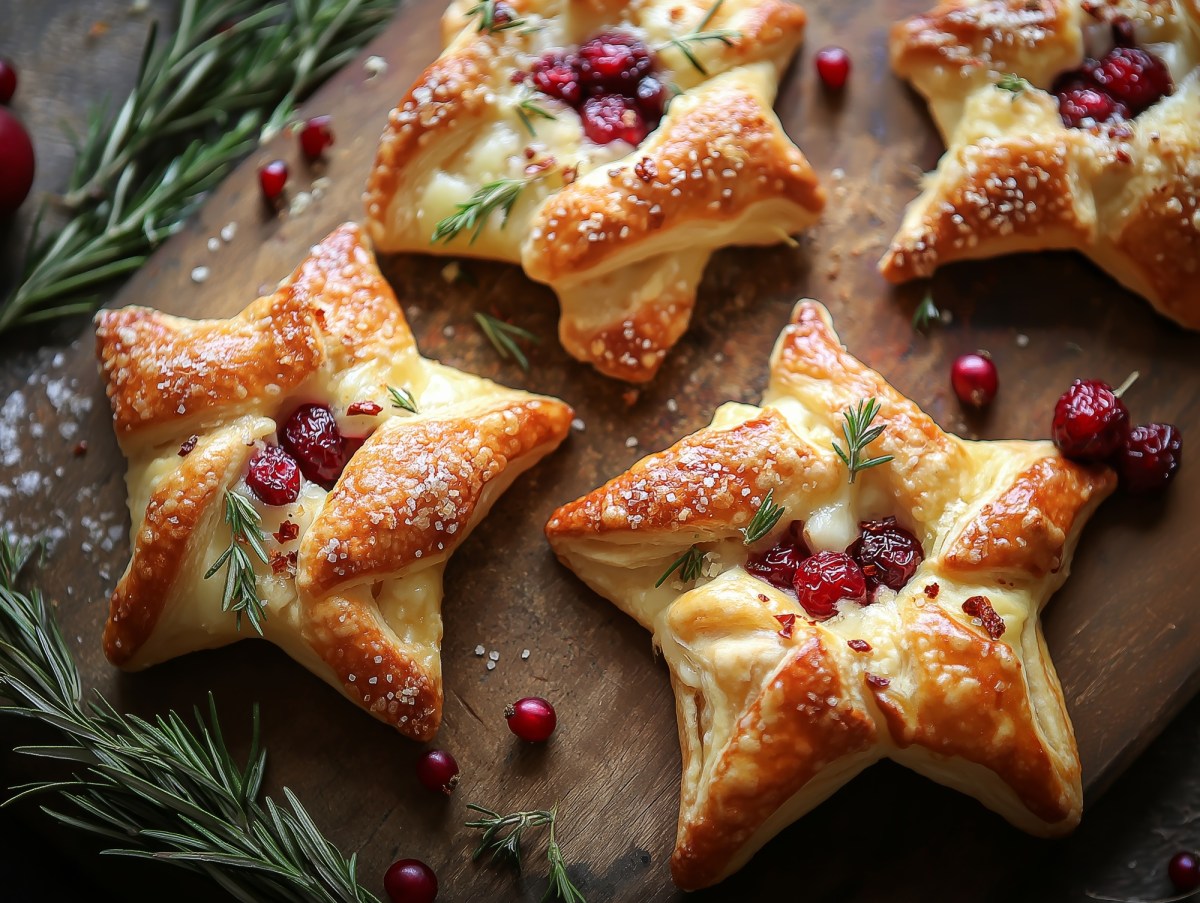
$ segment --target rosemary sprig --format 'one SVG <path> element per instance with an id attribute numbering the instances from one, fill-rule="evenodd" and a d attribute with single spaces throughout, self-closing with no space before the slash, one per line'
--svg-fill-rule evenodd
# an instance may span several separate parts
<path id="1" fill-rule="evenodd" d="M 549 842 L 547 850 L 549 869 L 549 885 L 542 900 L 558 900 L 564 903 L 586 903 L 583 896 L 570 880 L 562 852 L 555 835 L 557 808 L 516 812 L 504 815 L 483 806 L 469 803 L 466 808 L 482 814 L 482 818 L 467 822 L 465 826 L 484 830 L 481 841 L 472 855 L 473 861 L 477 861 L 484 853 L 491 853 L 489 862 L 511 865 L 518 873 L 521 868 L 521 841 L 526 829 L 549 825 Z"/>
<path id="2" fill-rule="evenodd" d="M 745 545 L 750 545 L 756 542 L 771 532 L 782 517 L 786 509 L 773 501 L 773 488 L 768 492 L 748 525 L 741 529 Z"/>
<path id="3" fill-rule="evenodd" d="M 501 15 L 497 15 L 498 0 L 482 0 L 467 11 L 467 18 L 479 17 L 479 23 L 476 30 L 480 33 L 491 34 L 501 31 L 525 25 L 526 19 L 511 15 L 512 9 L 505 4 L 506 9 L 499 11 Z"/>
<path id="4" fill-rule="evenodd" d="M 502 178 L 486 184 L 479 189 L 465 202 L 458 204 L 456 212 L 438 222 L 431 238 L 433 244 L 440 242 L 448 243 L 464 230 L 473 230 L 469 243 L 474 243 L 485 227 L 491 214 L 497 210 L 502 210 L 501 229 L 506 224 L 513 207 L 524 188 L 537 177 L 516 179 Z"/>
<path id="5" fill-rule="evenodd" d="M 690 582 L 699 578 L 702 572 L 704 553 L 693 545 L 675 560 L 661 576 L 655 584 L 655 588 L 661 587 L 674 572 L 679 571 L 680 579 L 684 582 Z"/>
<path id="6" fill-rule="evenodd" d="M 538 104 L 532 94 L 528 94 L 519 101 L 516 107 L 517 115 L 531 137 L 536 137 L 536 131 L 532 119 L 537 118 L 553 121 L 557 119 L 555 115 Z"/>
<path id="7" fill-rule="evenodd" d="M 932 324 L 940 320 L 941 313 L 934 301 L 931 294 L 926 294 L 915 310 L 911 322 L 913 330 L 924 333 L 928 331 Z"/>
<path id="8" fill-rule="evenodd" d="M 515 340 L 520 339 L 536 344 L 540 341 L 536 335 L 527 330 L 482 312 L 476 312 L 474 316 L 477 324 L 503 360 L 513 359 L 525 372 L 529 372 L 529 360 Z"/>
<path id="9" fill-rule="evenodd" d="M 555 837 L 557 806 L 551 810 L 551 818 L 549 824 L 549 839 L 547 851 L 549 866 L 549 884 L 542 898 L 542 903 L 551 900 L 557 900 L 563 903 L 587 903 L 582 893 L 571 883 L 561 849 Z"/>
<path id="10" fill-rule="evenodd" d="M 687 34 L 674 37 L 655 50 L 660 53 L 672 47 L 677 49 L 701 75 L 708 76 L 708 72 L 695 54 L 690 45 L 710 41 L 717 41 L 727 46 L 732 46 L 733 40 L 742 37 L 740 30 L 721 29 L 709 31 L 705 30 L 725 1 L 717 0 L 700 21 L 694 31 Z"/>
<path id="11" fill-rule="evenodd" d="M 387 390 L 393 407 L 407 411 L 414 414 L 418 413 L 414 397 L 407 388 L 399 387 L 395 387 L 388 385 Z"/>
<path id="12" fill-rule="evenodd" d="M 240 632 L 242 614 L 246 614 L 257 634 L 262 635 L 262 623 L 266 617 L 263 605 L 257 594 L 257 576 L 252 562 L 245 549 L 247 545 L 264 564 L 268 562 L 260 516 L 248 499 L 232 490 L 225 490 L 225 521 L 229 526 L 231 534 L 230 544 L 204 575 L 205 579 L 211 578 L 223 565 L 227 565 L 221 610 L 235 612 L 237 628 Z"/>
<path id="13" fill-rule="evenodd" d="M 182 0 L 176 32 L 163 41 L 151 27 L 133 89 L 114 116 L 103 106 L 91 109 L 83 139 L 74 138 L 79 153 L 61 205 L 69 213 L 66 223 L 58 230 L 33 228 L 19 281 L 0 305 L 0 331 L 88 312 L 96 306 L 98 289 L 139 268 L 153 248 L 179 230 L 206 193 L 266 136 L 280 129 L 293 114 L 295 103 L 348 61 L 384 24 L 399 0 L 275 0 Z"/>
<path id="14" fill-rule="evenodd" d="M 6 534 L 0 534 L 0 696 L 10 703 L 0 711 L 32 720 L 59 733 L 57 745 L 20 747 L 15 751 L 32 757 L 74 762 L 80 770 L 68 781 L 41 781 L 21 787 L 17 797 L 56 792 L 73 810 L 65 813 L 43 806 L 44 812 L 66 825 L 103 836 L 115 845 L 105 853 L 152 859 L 206 875 L 237 900 L 297 903 L 378 903 L 375 897 L 357 884 L 355 856 L 347 859 L 323 836 L 297 798 L 285 788 L 285 805 L 260 796 L 266 755 L 260 747 L 258 713 L 254 711 L 250 753 L 244 766 L 237 765 L 224 742 L 211 694 L 207 719 L 196 713 L 197 726 L 191 729 L 175 711 L 150 721 L 117 712 L 101 695 L 84 702 L 81 676 L 47 602 L 37 590 L 19 591 L 16 582 L 31 553 Z"/>
<path id="15" fill-rule="evenodd" d="M 877 439 L 883 433 L 884 425 L 870 426 L 872 422 L 879 412 L 880 406 L 875 398 L 860 400 L 855 408 L 844 411 L 843 431 L 847 446 L 845 450 L 835 441 L 832 447 L 849 469 L 849 482 L 853 485 L 859 472 L 868 468 L 883 464 L 893 460 L 893 456 L 889 455 L 872 458 L 864 458 L 863 453 L 868 445 Z"/>

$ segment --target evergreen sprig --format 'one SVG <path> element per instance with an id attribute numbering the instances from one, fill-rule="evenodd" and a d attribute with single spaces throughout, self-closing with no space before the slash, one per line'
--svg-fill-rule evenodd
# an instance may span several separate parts
<path id="1" fill-rule="evenodd" d="M 484 184 L 466 201 L 457 205 L 456 212 L 438 222 L 431 238 L 431 244 L 450 242 L 464 230 L 471 230 L 470 243 L 474 243 L 485 228 L 492 213 L 498 210 L 502 211 L 501 228 L 505 225 L 520 194 L 529 183 L 538 177 L 528 178 L 503 178 Z"/>
<path id="2" fill-rule="evenodd" d="M 549 840 L 547 851 L 549 870 L 549 883 L 542 901 L 556 900 L 566 903 L 586 903 L 584 897 L 571 881 L 561 849 L 556 839 L 555 830 L 558 815 L 556 806 L 549 810 L 521 811 L 503 815 L 486 807 L 469 803 L 466 808 L 481 814 L 480 818 L 465 823 L 467 827 L 477 828 L 483 831 L 481 842 L 472 855 L 473 861 L 490 852 L 490 864 L 507 864 L 517 871 L 521 871 L 521 842 L 527 829 L 549 825 Z"/>
<path id="3" fill-rule="evenodd" d="M 849 481 L 852 485 L 860 471 L 892 461 L 894 456 L 887 455 L 870 458 L 864 455 L 867 446 L 879 438 L 884 429 L 883 425 L 870 426 L 880 410 L 879 402 L 874 398 L 859 401 L 855 408 L 843 411 L 843 433 L 846 440 L 846 449 L 842 448 L 837 442 L 833 443 L 833 449 L 847 466 L 849 471 Z"/>
<path id="4" fill-rule="evenodd" d="M 691 582 L 699 578 L 702 573 L 704 558 L 704 553 L 694 545 L 681 554 L 660 577 L 655 584 L 655 588 L 661 587 L 674 572 L 679 571 L 680 579 L 684 582 Z"/>
<path id="5" fill-rule="evenodd" d="M 540 341 L 535 334 L 523 328 L 482 312 L 476 312 L 474 316 L 477 324 L 503 360 L 513 359 L 527 373 L 530 367 L 528 358 L 517 342 L 519 339 L 536 344 Z"/>
<path id="6" fill-rule="evenodd" d="M 745 545 L 751 545 L 770 533 L 785 513 L 785 507 L 776 504 L 773 499 L 773 488 L 767 493 L 748 525 L 742 531 Z"/>

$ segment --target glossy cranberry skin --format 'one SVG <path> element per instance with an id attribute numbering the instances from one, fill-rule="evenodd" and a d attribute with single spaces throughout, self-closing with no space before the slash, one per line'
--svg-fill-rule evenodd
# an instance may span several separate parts
<path id="1" fill-rule="evenodd" d="M 794 586 L 800 604 L 811 617 L 824 619 L 835 614 L 837 602 L 844 600 L 866 603 L 867 589 L 864 573 L 858 564 L 848 555 L 841 552 L 821 551 L 802 562 L 795 573 Z"/>
<path id="2" fill-rule="evenodd" d="M 646 119 L 633 100 L 614 94 L 598 97 L 592 97 L 585 101 L 581 113 L 585 135 L 596 144 L 607 144 L 620 139 L 636 146 L 645 138 L 649 131 Z"/>
<path id="3" fill-rule="evenodd" d="M 34 151 L 30 138 L 20 121 L 5 108 L 0 107 L 0 216 L 14 213 L 26 199 L 33 184 L 35 169 Z"/>
<path id="4" fill-rule="evenodd" d="M 263 198 L 270 204 L 276 203 L 282 195 L 288 178 L 288 166 L 283 160 L 274 160 L 260 167 L 258 173 L 260 187 Z"/>
<path id="5" fill-rule="evenodd" d="M 582 102 L 584 93 L 575 64 L 576 58 L 560 51 L 550 51 L 534 62 L 531 73 L 534 85 L 543 93 L 562 100 L 572 106 L 577 106 Z"/>
<path id="6" fill-rule="evenodd" d="M 9 60 L 0 57 L 0 104 L 7 104 L 12 100 L 18 85 L 18 79 L 16 69 Z"/>
<path id="7" fill-rule="evenodd" d="M 985 355 L 972 353 L 959 356 L 953 363 L 951 370 L 951 383 L 956 396 L 964 406 L 979 408 L 989 405 L 994 399 L 998 390 L 998 373 L 995 363 Z"/>
<path id="8" fill-rule="evenodd" d="M 860 523 L 860 537 L 846 550 L 862 567 L 868 589 L 872 591 L 882 585 L 898 591 L 907 584 L 923 560 L 923 551 L 920 543 L 914 535 L 897 524 L 894 517 L 888 517 L 882 520 Z"/>
<path id="9" fill-rule="evenodd" d="M 1151 423 L 1137 426 L 1130 430 L 1117 453 L 1116 464 L 1124 488 L 1131 492 L 1140 493 L 1160 491 L 1166 488 L 1175 477 L 1181 464 L 1182 434 L 1173 424 Z"/>
<path id="10" fill-rule="evenodd" d="M 1105 123 L 1115 119 L 1129 119 L 1129 109 L 1096 87 L 1076 86 L 1057 93 L 1060 110 L 1060 117 L 1066 126 L 1074 128 L 1087 128 Z"/>
<path id="11" fill-rule="evenodd" d="M 1171 858 L 1168 864 L 1168 876 L 1172 884 L 1179 893 L 1187 893 L 1200 888 L 1200 856 L 1191 851 L 1179 851 Z"/>
<path id="12" fill-rule="evenodd" d="M 456 787 L 459 780 L 460 770 L 456 759 L 447 751 L 434 749 L 426 752 L 417 760 L 416 769 L 418 779 L 429 790 L 450 795 Z"/>
<path id="13" fill-rule="evenodd" d="M 653 60 L 649 50 L 642 41 L 631 35 L 615 32 L 610 32 L 596 36 L 582 45 L 577 52 L 579 79 L 585 90 L 593 96 L 616 94 L 632 97 L 641 79 L 650 72 L 653 66 Z"/>
<path id="14" fill-rule="evenodd" d="M 1082 461 L 1103 461 L 1109 459 L 1120 447 L 1128 432 L 1128 414 L 1125 406 L 1108 384 L 1097 380 L 1075 380 L 1071 387 L 1056 402 L 1052 424 L 1052 439 L 1066 457 Z"/>
<path id="15" fill-rule="evenodd" d="M 851 68 L 851 63 L 849 55 L 843 48 L 835 46 L 828 46 L 818 51 L 815 57 L 815 64 L 818 75 L 826 88 L 836 91 L 842 89 L 846 84 Z"/>
<path id="16" fill-rule="evenodd" d="M 638 106 L 648 119 L 656 121 L 662 117 L 665 112 L 667 104 L 670 98 L 670 92 L 664 84 L 652 75 L 648 75 L 638 83 L 635 93 Z"/>
<path id="17" fill-rule="evenodd" d="M 519 738 L 528 742 L 544 742 L 553 734 L 557 723 L 556 713 L 552 705 L 545 699 L 538 697 L 525 697 L 506 707 L 505 716 L 510 730 Z"/>
<path id="18" fill-rule="evenodd" d="M 301 487 L 301 471 L 296 460 L 282 448 L 270 445 L 256 451 L 250 460 L 246 480 L 247 485 L 260 500 L 271 506 L 281 506 L 290 504 L 298 498 Z"/>
<path id="19" fill-rule="evenodd" d="M 438 880 L 432 869 L 422 861 L 415 859 L 403 859 L 395 862 L 388 868 L 384 878 L 384 888 L 392 903 L 433 903 L 438 893 Z"/>
<path id="20" fill-rule="evenodd" d="M 1123 104 L 1134 117 L 1171 92 L 1173 87 L 1169 71 L 1162 61 L 1143 50 L 1132 47 L 1116 47 L 1095 65 L 1089 68 L 1089 73 L 1095 84 L 1119 104 Z"/>
<path id="21" fill-rule="evenodd" d="M 796 572 L 802 562 L 812 555 L 803 537 L 803 522 L 794 520 L 789 526 L 777 544 L 765 552 L 750 554 L 746 564 L 746 571 L 780 589 L 793 590 Z"/>
<path id="22" fill-rule="evenodd" d="M 304 476 L 327 489 L 331 489 L 340 475 L 348 458 L 345 441 L 329 408 L 320 405 L 308 404 L 300 407 L 288 418 L 281 435 L 281 445 L 297 461 Z"/>
<path id="23" fill-rule="evenodd" d="M 303 153 L 308 160 L 313 161 L 323 156 L 325 151 L 334 144 L 335 139 L 332 127 L 332 117 L 325 115 L 309 118 L 299 131 L 299 142 Z"/>

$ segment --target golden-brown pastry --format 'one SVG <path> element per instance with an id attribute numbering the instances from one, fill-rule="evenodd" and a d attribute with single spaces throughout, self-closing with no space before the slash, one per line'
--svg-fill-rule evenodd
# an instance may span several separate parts
<path id="1" fill-rule="evenodd" d="M 369 712 L 415 739 L 430 739 L 439 725 L 443 695 L 440 664 L 442 575 L 448 558 L 516 477 L 559 444 L 569 429 L 571 410 L 560 401 L 512 390 L 420 357 L 396 300 L 356 226 L 344 225 L 327 237 L 273 295 L 260 298 L 231 320 L 193 321 L 138 307 L 104 311 L 97 316 L 97 345 L 113 410 L 116 435 L 127 460 L 133 558 L 113 593 L 103 646 L 108 659 L 123 668 L 140 669 L 189 651 L 220 646 L 240 638 L 244 615 L 269 640 Z M 263 562 L 248 543 L 237 543 L 243 568 L 218 560 L 231 545 L 228 506 L 247 520 L 260 519 Z M 248 585 L 228 596 L 226 573 L 241 573 Z"/>
<path id="2" fill-rule="evenodd" d="M 1065 579 L 1080 529 L 1116 481 L 1108 469 L 1090 470 L 1063 459 L 1049 441 L 968 441 L 943 432 L 922 410 L 842 348 L 823 306 L 802 301 L 776 346 L 763 405 L 725 404 L 708 427 L 639 462 L 601 488 L 555 512 L 545 531 L 558 557 L 584 581 L 650 630 L 671 671 L 683 758 L 681 804 L 672 875 L 685 890 L 714 884 L 745 864 L 756 850 L 870 764 L 887 757 L 975 797 L 1022 829 L 1047 836 L 1071 830 L 1081 816 L 1080 766 L 1069 718 L 1038 621 L 1039 610 Z M 875 398 L 881 434 L 862 448 L 864 457 L 885 459 L 850 475 L 834 444 L 848 452 L 843 414 Z"/>
<path id="3" fill-rule="evenodd" d="M 948 150 L 909 207 L 880 269 L 895 282 L 929 275 L 942 263 L 1022 251 L 1063 248 L 1079 250 L 1168 317 L 1191 329 L 1200 326 L 1200 5 L 1190 0 L 944 0 L 936 9 L 897 24 L 891 36 L 892 66 L 926 98 Z"/>
<path id="4" fill-rule="evenodd" d="M 377 249 L 477 256 L 520 264 L 531 278 L 551 285 L 561 303 L 560 339 L 568 352 L 612 377 L 648 381 L 689 323 L 698 283 L 711 253 L 723 246 L 774 244 L 814 222 L 825 201 L 809 163 L 787 137 L 772 110 L 778 77 L 801 40 L 805 15 L 788 0 L 656 0 L 638 3 L 585 0 L 515 0 L 511 3 L 456 0 L 443 19 L 448 45 L 391 114 L 366 189 L 367 228 Z M 607 57 L 582 64 L 580 47 L 613 38 Z M 680 93 L 660 112 L 670 91 Z"/>

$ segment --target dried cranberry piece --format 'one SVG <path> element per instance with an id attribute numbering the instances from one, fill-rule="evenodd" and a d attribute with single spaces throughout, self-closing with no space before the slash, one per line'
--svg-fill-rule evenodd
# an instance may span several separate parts
<path id="1" fill-rule="evenodd" d="M 585 102 L 581 113 L 585 135 L 596 144 L 607 144 L 620 139 L 636 146 L 644 140 L 649 131 L 645 117 L 633 101 L 623 96 L 612 94 L 599 97 L 591 97 Z"/>
<path id="2" fill-rule="evenodd" d="M 795 575 L 798 567 L 811 553 L 803 538 L 803 523 L 795 520 L 789 526 L 777 544 L 767 551 L 750 555 L 745 566 L 749 573 L 780 589 L 789 590 L 793 588 Z"/>
<path id="3" fill-rule="evenodd" d="M 349 457 L 345 441 L 329 408 L 314 404 L 306 404 L 297 409 L 287 421 L 281 435 L 281 443 L 284 449 L 296 459 L 304 476 L 327 489 L 331 489 L 340 475 Z"/>
<path id="4" fill-rule="evenodd" d="M 1084 85 L 1079 85 L 1055 92 L 1059 99 L 1060 117 L 1066 126 L 1074 128 L 1088 128 L 1116 119 L 1124 119 L 1129 117 L 1129 109 L 1098 88 Z"/>
<path id="5" fill-rule="evenodd" d="M 825 618 L 834 614 L 836 603 L 843 600 L 855 601 L 861 604 L 866 602 L 867 588 L 864 572 L 850 556 L 841 552 L 821 551 L 802 562 L 795 575 L 794 586 L 800 603 L 808 614 L 816 618 Z"/>
<path id="6" fill-rule="evenodd" d="M 1117 103 L 1126 106 L 1129 114 L 1136 116 L 1172 91 L 1173 86 L 1170 74 L 1165 64 L 1159 59 L 1143 50 L 1132 47 L 1116 47 L 1100 60 L 1090 73 L 1095 84 Z"/>
<path id="7" fill-rule="evenodd" d="M 638 105 L 647 119 L 657 122 L 665 112 L 670 93 L 667 87 L 658 79 L 651 75 L 647 75 L 638 83 L 635 94 Z"/>
<path id="8" fill-rule="evenodd" d="M 1175 425 L 1160 423 L 1135 426 L 1125 438 L 1117 454 L 1117 465 L 1122 483 L 1127 490 L 1140 493 L 1162 490 L 1173 480 L 1181 464 L 1182 434 Z"/>
<path id="9" fill-rule="evenodd" d="M 923 551 L 920 543 L 914 535 L 897 524 L 894 517 L 888 517 L 882 520 L 860 523 L 860 535 L 847 550 L 862 568 L 869 589 L 873 590 L 882 585 L 897 591 L 905 586 L 923 560 Z"/>
<path id="10" fill-rule="evenodd" d="M 974 619 L 978 619 L 986 632 L 993 640 L 998 639 L 1004 634 L 1006 627 L 1004 620 L 997 614 L 986 596 L 978 595 L 967 598 L 962 605 L 963 612 Z"/>
<path id="11" fill-rule="evenodd" d="M 537 89 L 550 96 L 560 99 L 573 106 L 577 106 L 583 101 L 583 91 L 576 66 L 577 57 L 560 51 L 549 51 L 533 63 L 532 71 L 533 82 Z"/>
<path id="12" fill-rule="evenodd" d="M 301 471 L 295 459 L 282 448 L 270 445 L 256 451 L 249 463 L 246 479 L 246 484 L 257 497 L 268 505 L 279 506 L 290 504 L 298 498 L 301 486 Z"/>
<path id="13" fill-rule="evenodd" d="M 581 84 L 593 96 L 617 94 L 632 98 L 641 79 L 653 69 L 653 59 L 650 51 L 643 42 L 634 36 L 617 32 L 609 32 L 598 35 L 582 45 L 578 52 L 578 71 Z"/>
<path id="14" fill-rule="evenodd" d="M 1110 458 L 1118 449 L 1128 433 L 1128 413 L 1125 406 L 1110 385 L 1098 380 L 1081 380 L 1077 379 L 1058 400 L 1055 406 L 1052 424 L 1052 437 L 1059 450 L 1069 458 L 1086 461 L 1101 461 Z"/>

